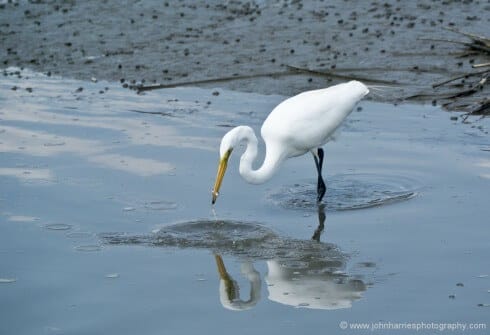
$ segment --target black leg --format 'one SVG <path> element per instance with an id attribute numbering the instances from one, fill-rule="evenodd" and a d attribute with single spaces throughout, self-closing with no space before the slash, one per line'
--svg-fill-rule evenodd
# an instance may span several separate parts
<path id="1" fill-rule="evenodd" d="M 320 237 L 322 233 L 324 230 L 325 225 L 324 225 L 326 217 L 325 212 L 325 205 L 323 204 L 319 204 L 318 209 L 318 219 L 319 223 L 318 226 L 314 232 L 312 239 L 318 242 L 320 242 Z"/>
<path id="2" fill-rule="evenodd" d="M 321 202 L 326 192 L 326 186 L 324 181 L 322 177 L 322 169 L 324 154 L 324 152 L 322 148 L 318 148 L 317 151 L 317 155 L 314 155 L 314 158 L 318 174 L 317 191 L 317 202 Z"/>

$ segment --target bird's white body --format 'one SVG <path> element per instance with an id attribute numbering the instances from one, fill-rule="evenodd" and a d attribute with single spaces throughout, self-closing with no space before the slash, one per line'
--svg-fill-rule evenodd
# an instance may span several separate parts
<path id="1" fill-rule="evenodd" d="M 328 142 L 332 135 L 342 122 L 352 111 L 355 106 L 365 95 L 369 93 L 369 89 L 362 83 L 358 81 L 352 81 L 322 89 L 304 92 L 287 99 L 274 108 L 262 125 L 261 134 L 266 146 L 266 153 L 264 162 L 259 169 L 253 170 L 252 165 L 257 155 L 257 147 L 258 141 L 251 127 L 245 126 L 239 126 L 232 129 L 223 137 L 220 147 L 220 165 L 225 167 L 218 172 L 217 182 L 213 191 L 213 204 L 217 196 L 228 158 L 232 149 L 240 142 L 244 140 L 247 144 L 247 148 L 242 156 L 239 169 L 242 177 L 250 183 L 259 184 L 269 180 L 285 159 L 305 154 L 309 151 L 313 152 Z"/>
<path id="2" fill-rule="evenodd" d="M 327 143 L 330 137 L 346 117 L 350 114 L 357 102 L 369 92 L 366 86 L 359 82 L 353 81 L 323 89 L 304 92 L 284 101 L 274 108 L 263 124 L 261 131 L 262 136 L 266 144 L 270 142 L 287 143 L 287 145 L 282 145 L 283 150 L 287 151 L 287 156 L 292 157 L 302 155 L 314 148 L 318 148 Z"/>

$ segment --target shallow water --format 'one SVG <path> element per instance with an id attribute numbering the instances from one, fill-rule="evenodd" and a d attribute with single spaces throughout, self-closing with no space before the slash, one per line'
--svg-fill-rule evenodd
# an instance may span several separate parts
<path id="1" fill-rule="evenodd" d="M 109 82 L 85 82 L 49 77 L 27 71 L 8 70 L 0 81 L 0 260 L 1 334 L 116 333 L 185 334 L 198 332 L 237 333 L 263 332 L 289 334 L 307 331 L 341 332 L 341 322 L 392 323 L 485 323 L 489 328 L 490 276 L 488 262 L 490 232 L 488 203 L 490 180 L 488 119 L 464 125 L 434 107 L 406 105 L 397 106 L 363 102 L 361 111 L 352 113 L 339 138 L 326 146 L 325 173 L 328 187 L 325 206 L 318 208 L 314 202 L 316 177 L 312 157 L 306 156 L 289 160 L 269 183 L 258 186 L 246 184 L 238 175 L 238 150 L 233 154 L 217 205 L 212 209 L 210 192 L 216 172 L 219 140 L 229 127 L 247 123 L 257 130 L 267 114 L 283 97 L 191 88 L 162 90 L 138 96 Z M 434 329 L 422 329 L 419 333 L 434 333 Z M 469 333 L 484 334 L 488 330 L 480 329 Z"/>

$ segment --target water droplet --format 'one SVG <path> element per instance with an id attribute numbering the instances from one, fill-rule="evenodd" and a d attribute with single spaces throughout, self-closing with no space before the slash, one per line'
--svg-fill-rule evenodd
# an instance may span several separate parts
<path id="1" fill-rule="evenodd" d="M 90 238 L 94 236 L 94 234 L 89 232 L 70 232 L 65 235 L 65 236 L 69 238 L 80 239 Z"/>
<path id="2" fill-rule="evenodd" d="M 75 247 L 75 250 L 85 252 L 94 252 L 102 250 L 102 246 L 98 245 L 81 245 Z"/>
<path id="3" fill-rule="evenodd" d="M 145 204 L 145 208 L 153 210 L 170 210 L 175 209 L 177 208 L 177 204 L 175 202 L 167 201 L 152 201 Z"/>
<path id="4" fill-rule="evenodd" d="M 65 145 L 67 143 L 63 142 L 47 142 L 49 143 L 44 143 L 44 146 L 48 147 L 61 146 Z"/>
<path id="5" fill-rule="evenodd" d="M 62 231 L 63 230 L 70 230 L 72 227 L 72 225 L 60 223 L 55 223 L 53 224 L 48 224 L 44 226 L 45 229 L 52 230 Z"/>
<path id="6" fill-rule="evenodd" d="M 0 284 L 3 283 L 12 283 L 16 282 L 16 279 L 14 278 L 0 278 Z"/>
<path id="7" fill-rule="evenodd" d="M 45 330 L 51 333 L 57 333 L 61 332 L 61 329 L 57 327 L 53 326 L 47 326 L 46 325 Z"/>
<path id="8" fill-rule="evenodd" d="M 115 279 L 120 277 L 119 273 L 111 273 L 104 276 L 106 277 L 104 278 Z"/>
<path id="9" fill-rule="evenodd" d="M 9 217 L 8 216 L 8 220 L 12 222 L 33 222 L 39 220 L 39 218 L 28 216 L 18 215 L 14 215 Z"/>
<path id="10" fill-rule="evenodd" d="M 368 261 L 364 261 L 366 262 L 358 262 L 359 266 L 367 268 L 371 268 L 376 267 L 376 263 Z"/>

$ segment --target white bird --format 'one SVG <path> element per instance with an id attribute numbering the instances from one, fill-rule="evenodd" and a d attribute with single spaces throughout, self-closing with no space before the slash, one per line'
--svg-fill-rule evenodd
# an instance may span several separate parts
<path id="1" fill-rule="evenodd" d="M 240 175 L 248 182 L 254 184 L 262 184 L 271 178 L 285 159 L 302 155 L 308 152 L 313 154 L 318 174 L 317 193 L 317 202 L 321 201 L 326 191 L 326 187 L 322 177 L 323 151 L 322 146 L 328 142 L 334 132 L 362 98 L 369 93 L 369 89 L 362 83 L 358 81 L 351 81 L 322 89 L 304 92 L 287 99 L 274 108 L 264 122 L 261 128 L 261 134 L 266 146 L 266 152 L 264 162 L 260 168 L 253 170 L 252 165 L 256 158 L 258 141 L 252 128 L 245 126 L 239 126 L 232 129 L 222 138 L 220 149 L 220 157 L 217 175 L 212 194 L 212 205 L 216 202 L 230 155 L 234 147 L 244 140 L 247 148 L 241 157 L 239 169 Z"/>

